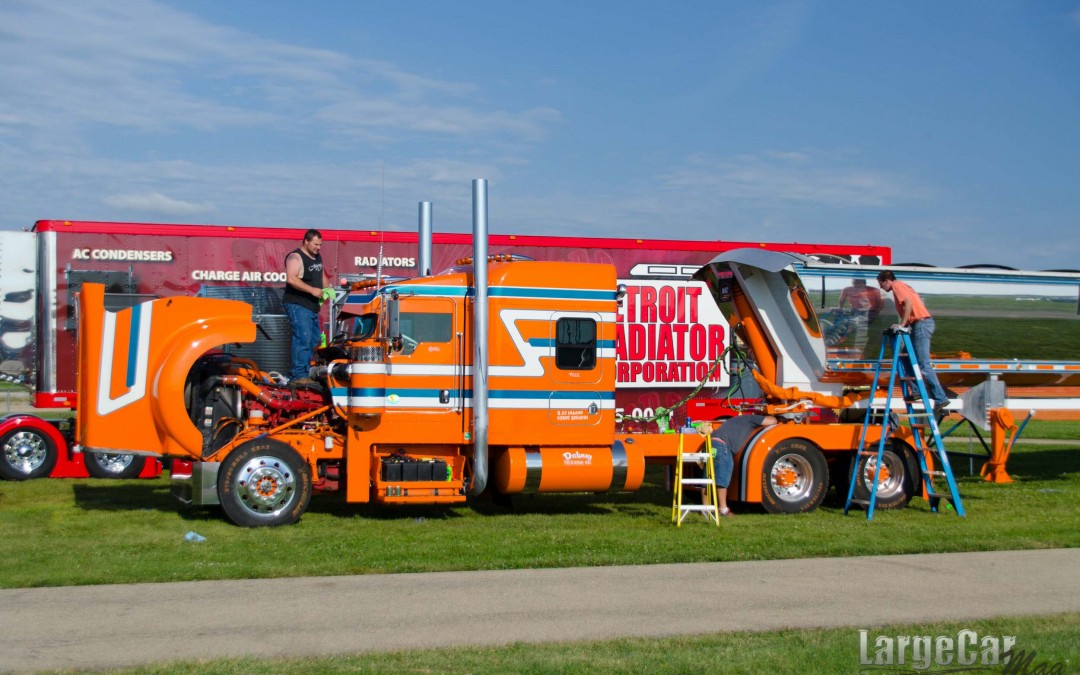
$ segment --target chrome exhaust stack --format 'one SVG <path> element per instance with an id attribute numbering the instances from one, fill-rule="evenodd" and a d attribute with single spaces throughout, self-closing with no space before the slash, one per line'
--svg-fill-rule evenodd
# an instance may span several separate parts
<path id="1" fill-rule="evenodd" d="M 422 277 L 431 276 L 433 272 L 432 267 L 432 202 L 419 202 L 418 244 L 417 276 Z"/>
<path id="2" fill-rule="evenodd" d="M 477 495 L 485 490 L 488 478 L 488 320 L 488 234 L 487 179 L 474 179 L 473 184 L 473 264 L 474 286 L 473 317 L 473 396 L 472 400 L 473 420 L 473 480 L 469 490 L 470 494 Z"/>

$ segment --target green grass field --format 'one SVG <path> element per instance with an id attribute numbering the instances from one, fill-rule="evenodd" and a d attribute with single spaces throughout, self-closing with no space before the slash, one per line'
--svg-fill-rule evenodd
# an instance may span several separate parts
<path id="1" fill-rule="evenodd" d="M 1080 441 L 1080 422 L 1062 421 L 1046 421 L 1034 418 L 1026 425 L 1022 438 L 1045 439 L 1055 439 Z"/>
<path id="2" fill-rule="evenodd" d="M 1016 483 L 996 486 L 965 476 L 966 459 L 954 458 L 969 518 L 929 513 L 921 500 L 905 511 L 879 512 L 869 524 L 860 512 L 844 517 L 834 497 L 816 513 L 783 517 L 745 510 L 718 530 L 697 519 L 676 530 L 670 523 L 670 494 L 660 486 L 660 472 L 649 470 L 650 486 L 634 495 L 541 496 L 518 500 L 512 512 L 486 502 L 448 509 L 383 509 L 350 507 L 332 499 L 314 502 L 312 511 L 295 527 L 249 531 L 226 524 L 214 511 L 176 512 L 163 481 L 44 481 L 0 484 L 0 541 L 5 542 L 0 579 L 8 587 L 118 582 L 586 565 L 1079 546 L 1077 515 L 1080 504 L 1080 449 L 1074 443 L 1021 445 L 1009 464 Z M 749 633 L 730 625 L 732 632 L 664 638 L 430 649 L 269 660 L 246 658 L 163 663 L 115 672 L 157 674 L 203 673 L 236 675 L 253 672 L 361 673 L 806 673 L 888 672 L 860 664 L 858 627 Z M 1076 672 L 1080 657 L 1080 613 L 1037 617 L 1000 617 L 992 620 L 870 627 L 870 635 L 954 635 L 963 628 L 985 635 L 1015 635 L 1019 646 L 1037 653 L 1027 672 Z M 1041 438 L 1077 439 L 1078 424 L 1035 421 L 1028 430 Z M 192 529 L 208 537 L 202 544 L 185 543 L 181 536 Z"/>
<path id="3" fill-rule="evenodd" d="M 347 505 L 335 496 L 313 498 L 310 510 L 296 526 L 273 529 L 245 529 L 229 525 L 215 509 L 179 512 L 169 496 L 167 479 L 126 481 L 62 480 L 0 482 L 0 588 L 65 585 L 404 572 L 639 564 L 1080 546 L 1080 448 L 1066 443 L 1059 445 L 1019 445 L 1008 466 L 1017 482 L 998 486 L 967 475 L 967 459 L 954 459 L 968 518 L 960 519 L 951 512 L 934 514 L 917 498 L 907 510 L 879 511 L 870 523 L 858 511 L 845 516 L 835 495 L 814 513 L 791 516 L 768 515 L 750 506 L 717 529 L 698 518 L 677 529 L 670 523 L 671 493 L 663 487 L 662 468 L 650 467 L 645 488 L 637 493 L 518 496 L 511 510 L 486 501 L 448 508 L 422 507 L 399 508 Z M 188 530 L 208 538 L 199 544 L 183 541 Z"/>
<path id="4" fill-rule="evenodd" d="M 0 485 L 0 588 L 295 576 L 666 563 L 986 550 L 1080 547 L 1080 446 L 1080 424 L 1035 420 L 1027 428 L 1008 466 L 1016 483 L 996 486 L 967 475 L 968 458 L 953 457 L 968 518 L 931 513 L 920 499 L 903 511 L 878 511 L 869 523 L 859 511 L 845 516 L 835 493 L 816 513 L 776 517 L 751 507 L 736 508 L 740 515 L 715 529 L 698 518 L 677 529 L 670 522 L 671 497 L 659 468 L 649 468 L 646 486 L 636 494 L 519 496 L 510 510 L 483 500 L 453 508 L 386 508 L 346 505 L 337 497 L 316 498 L 301 523 L 287 528 L 248 530 L 229 525 L 215 509 L 179 512 L 168 494 L 167 477 L 147 481 L 43 480 Z M 758 633 L 730 632 L 696 636 L 478 648 L 471 647 L 264 661 L 249 658 L 163 664 L 118 672 L 148 673 L 351 672 L 639 673 L 646 672 L 844 673 L 860 671 L 856 628 Z M 1044 617 L 1006 617 L 985 621 L 881 628 L 876 634 L 948 635 L 968 627 L 982 634 L 1017 635 L 1019 644 L 1038 651 L 1037 661 L 1062 669 L 1027 672 L 1078 672 L 1080 613 Z M 1014 346 L 993 319 L 965 334 L 968 318 L 954 332 L 948 320 L 939 320 L 935 352 L 972 344 Z M 1041 334 L 1037 319 L 1012 322 L 1028 337 L 1042 335 L 1071 359 L 1080 360 L 1080 341 L 1053 319 Z M 183 541 L 190 530 L 207 537 L 201 544 Z M 1073 442 L 1024 443 L 1033 438 Z"/>
<path id="5" fill-rule="evenodd" d="M 798 673 L 805 675 L 844 673 L 946 672 L 939 668 L 923 671 L 864 665 L 857 627 L 825 630 L 786 630 L 767 633 L 736 632 L 664 638 L 540 644 L 517 643 L 498 647 L 459 647 L 299 659 L 262 660 L 250 658 L 179 662 L 113 672 L 149 675 L 200 673 L 212 675 L 238 675 L 257 672 L 320 673 L 599 673 Z M 1075 638 L 1080 631 L 1080 614 L 998 618 L 994 620 L 866 627 L 868 639 L 867 660 L 874 660 L 873 641 L 879 636 L 956 636 L 962 630 L 973 630 L 979 636 L 1015 636 L 1017 649 L 1035 655 L 1025 671 L 1015 667 L 1011 672 L 1076 672 L 1080 659 L 1080 645 Z M 987 672 L 1002 672 L 1000 665 Z"/>

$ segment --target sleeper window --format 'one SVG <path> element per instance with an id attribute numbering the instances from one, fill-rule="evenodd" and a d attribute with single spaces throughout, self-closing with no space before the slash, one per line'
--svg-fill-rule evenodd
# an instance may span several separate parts
<path id="1" fill-rule="evenodd" d="M 557 368 L 564 370 L 590 370 L 596 367 L 597 333 L 595 320 L 584 318 L 567 318 L 558 319 L 556 325 L 555 359 Z"/>

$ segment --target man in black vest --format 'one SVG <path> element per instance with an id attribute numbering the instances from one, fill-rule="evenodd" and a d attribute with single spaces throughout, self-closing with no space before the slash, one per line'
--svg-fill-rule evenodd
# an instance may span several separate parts
<path id="1" fill-rule="evenodd" d="M 298 384 L 314 384 L 308 377 L 310 363 L 314 349 L 319 343 L 320 334 L 319 317 L 319 306 L 332 292 L 324 269 L 320 251 L 323 237 L 318 230 L 310 229 L 305 233 L 302 245 L 288 254 L 285 259 L 286 283 L 283 298 L 284 308 L 290 319 L 292 331 L 291 346 L 291 365 L 289 373 L 290 382 Z"/>

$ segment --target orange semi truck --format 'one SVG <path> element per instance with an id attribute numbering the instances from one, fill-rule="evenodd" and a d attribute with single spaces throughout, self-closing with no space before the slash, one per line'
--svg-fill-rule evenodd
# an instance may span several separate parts
<path id="1" fill-rule="evenodd" d="M 617 318 L 625 293 L 613 265 L 526 260 L 487 255 L 486 182 L 474 182 L 474 255 L 444 273 L 389 283 L 357 281 L 342 305 L 335 337 L 318 352 L 310 370 L 316 386 L 292 386 L 275 379 L 250 360 L 220 353 L 221 345 L 254 341 L 256 331 L 249 305 L 231 300 L 183 297 L 157 299 L 116 311 L 106 310 L 103 286 L 86 283 L 79 299 L 78 443 L 85 452 L 126 452 L 173 459 L 173 495 L 188 505 L 220 505 L 229 519 L 242 526 L 271 526 L 297 522 L 315 492 L 343 490 L 349 503 L 456 503 L 483 492 L 520 493 L 631 491 L 641 486 L 647 463 L 673 464 L 678 451 L 677 435 L 623 431 L 616 426 Z M 736 325 L 754 352 L 766 382 L 775 387 L 830 389 L 818 377 L 825 364 L 825 348 L 799 275 L 767 258 L 756 268 L 752 251 L 722 255 L 697 273 L 715 303 L 734 301 Z M 731 493 L 774 512 L 809 511 L 819 506 L 834 474 L 840 480 L 848 471 L 861 424 L 803 424 L 796 413 L 752 438 L 739 453 Z M 878 508 L 903 506 L 915 492 L 910 442 L 897 430 L 878 495 Z M 822 401 L 822 406 L 843 407 L 852 401 Z"/>
<path id="2" fill-rule="evenodd" d="M 28 232 L 0 232 L 0 380 L 31 389 L 33 407 L 66 413 L 80 405 L 76 384 L 77 320 L 74 301 L 84 283 L 105 284 L 105 306 L 115 311 L 161 297 L 194 296 L 242 300 L 250 304 L 258 327 L 256 341 L 234 348 L 268 371 L 283 371 L 288 367 L 288 322 L 281 305 L 284 257 L 302 238 L 303 230 L 284 228 L 40 220 Z M 891 263 L 888 247 L 826 244 L 505 235 L 490 236 L 489 251 L 544 261 L 610 263 L 628 289 L 619 314 L 615 406 L 616 418 L 631 428 L 656 428 L 645 422 L 662 409 L 680 407 L 728 343 L 727 322 L 710 302 L 702 301 L 700 284 L 687 277 L 721 251 L 748 246 L 806 254 L 823 261 L 847 262 L 847 267 Z M 68 421 L 46 420 L 27 410 L 10 410 L 11 388 L 0 391 L 0 411 L 13 413 L 0 418 L 0 479 L 20 480 L 41 477 L 157 477 L 159 464 L 127 453 L 76 453 Z M 377 275 L 405 278 L 448 268 L 473 250 L 470 234 L 442 232 L 426 238 L 426 250 L 418 252 L 418 232 L 338 230 L 315 223 L 324 233 L 322 256 L 332 279 Z M 687 409 L 696 420 L 732 413 L 727 374 L 720 368 Z M 423 201 L 419 215 L 430 231 L 431 204 Z M 334 314 L 327 308 L 320 319 L 331 326 Z M 755 393 L 742 391 L 738 397 L 756 399 Z"/>

